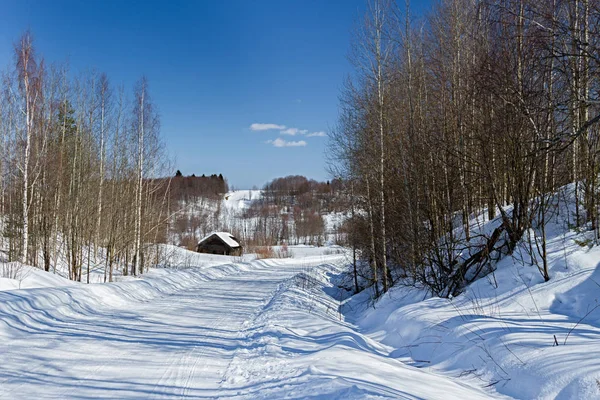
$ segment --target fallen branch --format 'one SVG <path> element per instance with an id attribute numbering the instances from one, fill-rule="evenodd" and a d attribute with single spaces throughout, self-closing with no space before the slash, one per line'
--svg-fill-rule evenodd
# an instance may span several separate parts
<path id="1" fill-rule="evenodd" d="M 600 304 L 598 304 L 582 317 L 569 331 L 563 343 L 563 345 L 566 345 L 567 340 L 573 330 L 588 316 L 595 310 L 599 307 L 600 307 Z"/>

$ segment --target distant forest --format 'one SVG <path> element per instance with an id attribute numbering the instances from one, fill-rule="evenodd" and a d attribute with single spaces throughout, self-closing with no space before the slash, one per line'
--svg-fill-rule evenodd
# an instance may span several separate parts
<path id="1" fill-rule="evenodd" d="M 227 209 L 222 206 L 227 186 L 225 177 L 214 175 L 210 177 L 190 177 L 176 176 L 170 183 L 171 212 L 175 215 L 170 226 L 170 241 L 193 250 L 202 237 L 215 230 L 229 230 L 247 246 L 268 246 L 290 244 L 304 244 L 323 245 L 327 240 L 326 226 L 324 218 L 329 213 L 340 212 L 347 208 L 348 201 L 342 197 L 342 183 L 339 179 L 328 182 L 318 182 L 302 176 L 290 176 L 276 179 L 264 185 L 259 194 L 250 190 L 240 190 L 239 193 L 248 193 L 244 196 L 246 207 L 239 209 Z"/>
<path id="2" fill-rule="evenodd" d="M 213 174 L 209 176 L 204 175 L 200 176 L 193 174 L 189 176 L 184 176 L 178 169 L 174 177 L 156 179 L 156 183 L 160 183 L 160 187 L 164 188 L 163 197 L 167 193 L 171 200 L 188 202 L 197 200 L 199 198 L 221 199 L 229 191 L 229 187 L 227 181 L 222 174 Z"/>

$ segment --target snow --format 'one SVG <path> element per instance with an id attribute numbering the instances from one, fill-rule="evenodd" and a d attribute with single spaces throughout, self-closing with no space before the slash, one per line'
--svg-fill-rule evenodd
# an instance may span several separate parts
<path id="1" fill-rule="evenodd" d="M 160 246 L 167 260 L 163 268 L 154 268 L 145 276 L 108 284 L 78 284 L 34 268 L 14 263 L 0 263 L 5 278 L 0 279 L 0 368 L 0 398 L 113 398 L 342 399 L 382 399 L 386 398 L 461 399 L 509 398 L 526 399 L 600 399 L 600 248 L 586 245 L 589 231 L 569 229 L 573 208 L 558 204 L 555 216 L 547 226 L 550 281 L 545 283 L 524 246 L 498 263 L 494 274 L 473 283 L 462 294 L 451 299 L 436 298 L 419 288 L 397 285 L 375 303 L 370 289 L 352 296 L 342 288 L 350 258 L 348 251 L 339 247 L 288 246 L 289 259 L 256 260 L 252 253 L 239 257 L 193 253 L 174 246 Z M 472 217 L 473 233 L 491 232 L 498 222 L 485 220 L 484 214 Z M 568 198 L 570 188 L 566 188 L 558 197 Z"/>
<path id="2" fill-rule="evenodd" d="M 262 198 L 262 190 L 251 189 L 253 190 L 241 190 L 228 192 L 225 196 L 223 203 L 226 208 L 235 211 L 245 210 L 251 206 L 253 201 L 258 200 Z"/>
<path id="3" fill-rule="evenodd" d="M 76 285 L 77 283 L 55 274 L 47 273 L 37 268 L 21 264 L 17 262 L 7 263 L 0 262 L 0 291 L 9 290 L 32 288 L 51 287 L 70 286 Z"/>
<path id="4" fill-rule="evenodd" d="M 0 397 L 15 399 L 40 398 L 221 398 L 244 399 L 314 398 L 331 399 L 433 398 L 488 398 L 494 392 L 464 383 L 459 379 L 419 370 L 388 356 L 391 348 L 359 333 L 340 313 L 330 277 L 340 272 L 346 260 L 344 255 L 321 255 L 295 259 L 259 260 L 248 262 L 232 262 L 233 258 L 222 258 L 222 265 L 208 257 L 205 266 L 181 269 L 154 269 L 144 278 L 115 283 L 0 291 Z M 202 261 L 203 255 L 193 254 L 193 260 Z"/>
<path id="5" fill-rule="evenodd" d="M 345 212 L 331 212 L 323 215 L 325 225 L 325 229 L 327 234 L 332 235 L 337 234 L 338 230 L 349 217 L 349 213 Z"/>
<path id="6" fill-rule="evenodd" d="M 464 381 L 493 386 L 497 392 L 517 399 L 600 399 L 600 308 L 598 304 L 600 292 L 600 248 L 579 245 L 587 234 L 569 230 L 569 220 L 573 214 L 573 208 L 558 203 L 556 216 L 547 226 L 550 281 L 545 283 L 536 267 L 532 265 L 525 245 L 520 246 L 514 254 L 498 263 L 495 273 L 470 285 L 464 293 L 452 299 L 435 298 L 420 290 L 401 286 L 394 288 L 375 304 L 371 304 L 368 291 L 347 300 L 344 306 L 347 320 L 355 323 L 363 334 L 395 349 L 390 356 L 426 371 L 433 371 L 451 376 L 461 376 Z M 478 221 L 473 221 L 472 227 L 490 232 L 498 221 L 481 221 L 481 215 Z M 572 187 L 566 187 L 563 196 L 568 196 Z"/>
<path id="7" fill-rule="evenodd" d="M 236 248 L 241 246 L 240 245 L 234 237 L 233 235 L 227 232 L 213 232 L 205 237 L 198 242 L 201 243 L 209 238 L 214 235 L 218 236 L 222 241 L 232 248 Z"/>

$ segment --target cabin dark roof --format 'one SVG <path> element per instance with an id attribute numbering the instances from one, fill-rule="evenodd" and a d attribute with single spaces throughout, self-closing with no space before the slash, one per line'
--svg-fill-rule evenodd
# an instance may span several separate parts
<path id="1" fill-rule="evenodd" d="M 199 241 L 198 245 L 200 245 L 214 236 L 216 236 L 223 242 L 233 249 L 234 248 L 242 247 L 241 246 L 238 240 L 231 234 L 227 232 L 213 232 L 201 240 Z"/>

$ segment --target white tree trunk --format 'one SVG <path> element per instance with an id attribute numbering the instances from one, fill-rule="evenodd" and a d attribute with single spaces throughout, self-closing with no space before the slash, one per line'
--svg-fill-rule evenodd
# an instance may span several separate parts
<path id="1" fill-rule="evenodd" d="M 138 138 L 138 179 L 136 193 L 136 208 L 135 235 L 135 253 L 133 269 L 134 276 L 136 275 L 141 264 L 140 262 L 141 248 L 141 229 L 142 207 L 142 194 L 143 178 L 144 134 L 144 106 L 146 86 L 145 79 L 141 85 L 139 103 L 139 115 Z"/>

